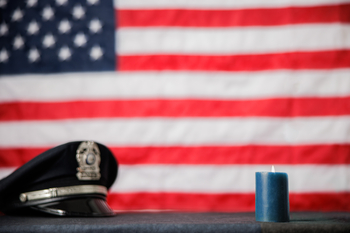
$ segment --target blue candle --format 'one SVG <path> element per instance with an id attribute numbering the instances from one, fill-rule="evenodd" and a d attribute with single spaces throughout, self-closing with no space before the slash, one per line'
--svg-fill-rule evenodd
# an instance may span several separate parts
<path id="1" fill-rule="evenodd" d="M 272 167 L 272 172 L 256 172 L 256 190 L 255 197 L 255 213 L 256 221 L 267 222 L 289 222 L 289 205 L 288 182 L 288 176 L 286 173 L 276 172 L 274 171 L 274 167 Z"/>

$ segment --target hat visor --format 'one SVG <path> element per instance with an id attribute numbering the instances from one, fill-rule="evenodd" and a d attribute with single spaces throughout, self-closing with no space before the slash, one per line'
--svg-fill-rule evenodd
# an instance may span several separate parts
<path id="1" fill-rule="evenodd" d="M 45 213 L 54 215 L 65 216 L 80 216 L 93 217 L 114 216 L 115 212 L 111 209 L 104 199 L 98 198 L 80 198 L 78 199 L 74 199 L 62 200 L 55 202 L 34 206 L 30 207 L 33 209 Z"/>

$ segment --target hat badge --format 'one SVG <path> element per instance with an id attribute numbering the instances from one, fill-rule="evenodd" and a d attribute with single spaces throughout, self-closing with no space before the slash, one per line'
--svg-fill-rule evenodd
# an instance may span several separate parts
<path id="1" fill-rule="evenodd" d="M 99 180 L 101 176 L 100 171 L 100 167 L 99 167 L 101 159 L 100 155 L 100 151 L 97 144 L 95 142 L 91 141 L 85 141 L 87 142 L 82 142 L 79 146 L 77 150 L 76 157 L 79 166 L 76 171 L 78 171 L 76 175 L 79 180 Z"/>

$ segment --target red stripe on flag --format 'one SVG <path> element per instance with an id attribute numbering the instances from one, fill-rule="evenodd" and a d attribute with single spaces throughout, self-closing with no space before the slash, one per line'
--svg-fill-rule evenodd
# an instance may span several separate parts
<path id="1" fill-rule="evenodd" d="M 334 50 L 332 51 L 295 52 L 287 53 L 265 54 L 233 55 L 221 56 L 209 55 L 205 56 L 197 55 L 127 55 L 117 56 L 117 69 L 123 71 L 160 70 L 167 70 L 220 71 L 253 71 L 266 70 L 289 69 L 321 69 L 346 68 L 350 67 L 350 50 Z"/>
<path id="2" fill-rule="evenodd" d="M 55 102 L 24 102 L 4 103 L 0 104 L 1 113 L 0 116 L 0 121 L 27 120 L 60 119 L 77 118 L 97 118 L 101 117 L 105 118 L 124 117 L 238 117 L 261 116 L 284 117 L 311 116 L 331 116 L 350 115 L 350 97 L 335 97 L 333 98 L 295 98 L 273 99 L 247 100 L 121 100 L 87 101 Z"/>
<path id="3" fill-rule="evenodd" d="M 0 151 L 0 168 L 3 167 L 19 167 L 21 166 L 41 153 L 51 148 L 48 147 L 46 148 L 1 148 Z"/>
<path id="4" fill-rule="evenodd" d="M 136 27 L 159 26 L 204 27 L 220 27 L 243 26 L 266 26 L 309 23 L 331 23 L 335 22 L 346 23 L 350 22 L 350 4 L 342 4 L 340 5 L 319 6 L 311 7 L 294 7 L 282 8 L 260 9 L 241 9 L 219 10 L 205 10 L 183 9 L 161 9 L 139 10 L 124 9 L 120 10 L 116 10 L 116 23 L 117 27 Z"/>
<path id="5" fill-rule="evenodd" d="M 140 164 L 213 164 L 219 165 L 234 164 L 324 164 L 350 164 L 350 144 L 340 145 L 335 144 L 333 145 L 309 145 L 287 146 L 268 146 L 258 145 L 236 146 L 208 146 L 186 147 L 114 147 L 110 148 L 120 163 L 129 165 Z"/>
<path id="6" fill-rule="evenodd" d="M 215 211 L 234 212 L 255 211 L 255 193 L 237 194 L 204 194 L 182 193 L 109 193 L 107 200 L 109 204 L 113 209 L 120 210 L 163 210 L 186 211 Z M 309 193 L 305 194 L 301 193 L 290 193 L 290 211 L 300 211 L 304 210 L 311 211 L 350 211 L 350 192 L 343 192 L 341 193 Z"/>
<path id="7" fill-rule="evenodd" d="M 175 147 L 109 147 L 118 160 L 120 164 L 128 165 L 145 164 L 191 164 L 195 165 L 204 164 L 222 165 L 235 164 L 291 164 L 350 164 L 350 144 L 341 145 L 335 144 L 333 145 L 311 145 L 289 146 L 268 146 L 258 145 L 236 146 L 208 146 L 186 147 L 177 146 Z M 0 167 L 18 167 L 22 165 L 49 148 L 2 148 L 0 151 Z"/>
<path id="8" fill-rule="evenodd" d="M 163 210 L 186 211 L 253 211 L 255 207 L 255 194 L 203 194 L 181 193 L 128 193 L 124 194 L 114 193 L 108 193 L 107 200 L 111 208 L 118 210 L 137 210 L 148 209 Z"/>
<path id="9" fill-rule="evenodd" d="M 329 192 L 331 193 L 289 193 L 290 205 L 290 210 L 293 211 L 350 211 L 350 192 L 333 192 L 335 193 Z"/>

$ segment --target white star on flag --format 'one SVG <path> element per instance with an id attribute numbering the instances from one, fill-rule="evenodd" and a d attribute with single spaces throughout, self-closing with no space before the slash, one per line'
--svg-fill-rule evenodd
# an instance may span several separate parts
<path id="1" fill-rule="evenodd" d="M 6 49 L 3 48 L 0 52 L 0 63 L 4 63 L 8 61 L 9 57 L 9 55 Z"/>
<path id="2" fill-rule="evenodd" d="M 71 49 L 70 51 L 69 47 L 66 46 L 62 47 L 59 51 L 59 55 L 58 53 L 59 59 L 59 60 L 64 61 L 69 60 L 71 56 Z"/>
<path id="3" fill-rule="evenodd" d="M 28 56 L 29 62 L 34 63 L 32 62 L 37 62 L 40 58 L 40 54 L 38 49 L 34 48 L 33 48 L 31 49 L 30 50 Z"/>
<path id="4" fill-rule="evenodd" d="M 91 20 L 89 24 L 89 28 L 92 33 L 96 33 L 100 32 L 102 28 L 102 24 L 101 24 L 100 20 L 96 19 L 92 19 L 94 20 Z"/>
<path id="5" fill-rule="evenodd" d="M 94 5 L 100 2 L 98 1 L 100 0 L 87 0 L 87 3 L 90 5 Z"/>
<path id="6" fill-rule="evenodd" d="M 12 21 L 20 21 L 23 17 L 23 12 L 18 8 L 13 12 L 12 17 Z"/>
<path id="7" fill-rule="evenodd" d="M 43 19 L 47 21 L 48 20 L 49 20 L 53 19 L 54 13 L 53 9 L 49 6 L 47 6 L 43 9 L 42 14 Z"/>
<path id="8" fill-rule="evenodd" d="M 3 22 L 0 26 L 0 36 L 3 36 L 7 34 L 8 32 L 8 26 L 4 23 Z"/>
<path id="9" fill-rule="evenodd" d="M 76 5 L 73 9 L 72 14 L 75 19 L 80 19 L 84 17 L 85 13 L 85 12 L 84 8 L 80 5 Z"/>
<path id="10" fill-rule="evenodd" d="M 37 4 L 37 0 L 27 0 L 27 7 L 32 7 L 36 5 Z"/>
<path id="11" fill-rule="evenodd" d="M 59 25 L 58 29 L 60 33 L 64 34 L 70 31 L 71 27 L 71 26 L 70 22 L 66 19 L 65 19 L 61 21 Z"/>
<path id="12" fill-rule="evenodd" d="M 56 0 L 56 4 L 59 6 L 61 6 L 67 4 L 67 0 Z"/>
<path id="13" fill-rule="evenodd" d="M 27 31 L 29 35 L 33 35 L 38 33 L 40 27 L 38 23 L 36 21 L 32 21 L 28 26 Z"/>
<path id="14" fill-rule="evenodd" d="M 49 48 L 53 46 L 54 44 L 55 46 L 56 41 L 55 37 L 51 34 L 47 34 L 43 39 L 43 47 L 45 48 Z"/>
<path id="15" fill-rule="evenodd" d="M 7 1 L 5 0 L 0 0 L 0 8 L 3 8 L 7 5 Z"/>
<path id="16" fill-rule="evenodd" d="M 86 37 L 84 33 L 80 33 L 76 35 L 74 39 L 74 44 L 78 47 L 80 47 L 85 46 L 85 45 L 87 41 Z"/>
<path id="17" fill-rule="evenodd" d="M 15 50 L 17 50 L 23 48 L 24 44 L 24 40 L 23 37 L 22 37 L 19 35 L 17 35 L 14 39 L 13 46 Z"/>
<path id="18" fill-rule="evenodd" d="M 90 56 L 92 60 L 96 60 L 100 59 L 103 55 L 103 52 L 100 46 L 95 46 L 91 48 L 90 52 Z"/>

